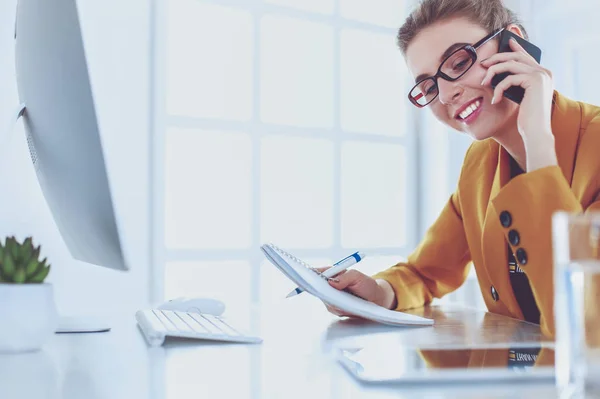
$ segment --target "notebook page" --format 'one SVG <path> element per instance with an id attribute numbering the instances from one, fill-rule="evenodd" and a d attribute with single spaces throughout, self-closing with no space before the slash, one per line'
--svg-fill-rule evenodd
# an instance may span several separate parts
<path id="1" fill-rule="evenodd" d="M 304 290 L 314 295 L 315 293 L 313 287 L 306 281 L 296 272 L 296 268 L 300 267 L 305 268 L 303 265 L 296 265 L 293 267 L 287 262 L 292 260 L 288 258 L 283 258 L 275 247 L 268 245 L 263 245 L 261 249 L 268 259 L 273 264 L 283 273 L 299 287 Z M 314 272 L 311 273 L 315 274 Z"/>

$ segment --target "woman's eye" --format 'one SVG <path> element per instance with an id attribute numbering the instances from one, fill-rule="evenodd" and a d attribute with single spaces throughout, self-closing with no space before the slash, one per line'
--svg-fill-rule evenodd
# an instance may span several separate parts
<path id="1" fill-rule="evenodd" d="M 459 70 L 464 68 L 468 63 L 468 61 L 466 60 L 462 60 L 464 61 L 461 61 L 455 65 L 454 69 L 458 69 Z"/>

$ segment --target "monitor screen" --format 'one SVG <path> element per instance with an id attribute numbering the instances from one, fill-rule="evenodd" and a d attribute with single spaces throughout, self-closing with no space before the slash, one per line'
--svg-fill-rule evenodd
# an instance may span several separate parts
<path id="1" fill-rule="evenodd" d="M 25 107 L 23 118 L 31 159 L 43 194 L 65 244 L 74 258 L 88 263 L 119 270 L 128 270 L 129 266 L 125 258 L 117 215 L 114 205 L 96 113 L 79 20 L 76 0 L 18 0 L 15 34 L 15 59 L 19 99 Z"/>

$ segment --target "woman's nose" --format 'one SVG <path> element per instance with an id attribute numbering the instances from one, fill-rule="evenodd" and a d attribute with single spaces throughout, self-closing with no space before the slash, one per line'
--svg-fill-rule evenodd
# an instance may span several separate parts
<path id="1" fill-rule="evenodd" d="M 449 81 L 439 78 L 437 83 L 438 87 L 439 95 L 440 102 L 444 104 L 450 104 L 456 101 L 457 98 L 459 98 L 464 90 L 458 81 Z"/>

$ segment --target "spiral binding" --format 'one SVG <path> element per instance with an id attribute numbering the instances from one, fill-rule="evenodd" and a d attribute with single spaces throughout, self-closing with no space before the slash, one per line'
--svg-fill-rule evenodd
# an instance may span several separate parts
<path id="1" fill-rule="evenodd" d="M 268 245 L 275 250 L 275 251 L 296 262 L 296 263 L 300 264 L 306 268 L 313 270 L 312 266 L 302 260 L 291 254 L 271 243 Z"/>
<path id="2" fill-rule="evenodd" d="M 310 265 L 302 260 L 291 254 L 271 243 L 267 244 L 277 252 L 286 257 L 292 260 L 310 270 L 314 272 L 320 276 L 326 279 L 328 278 L 324 276 L 316 270 Z"/>

